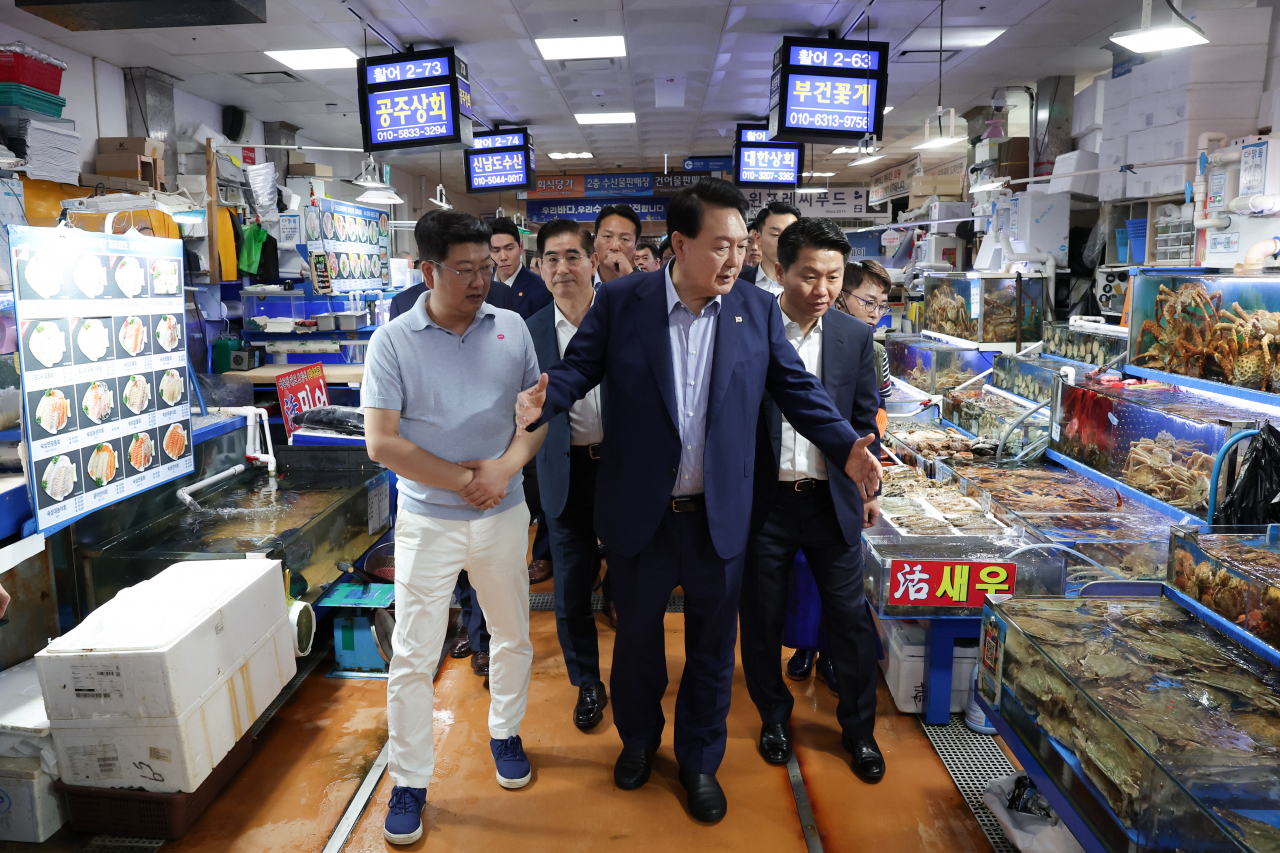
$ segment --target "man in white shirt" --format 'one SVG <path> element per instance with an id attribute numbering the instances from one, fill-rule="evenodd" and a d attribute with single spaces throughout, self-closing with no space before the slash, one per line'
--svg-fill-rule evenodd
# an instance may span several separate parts
<path id="1" fill-rule="evenodd" d="M 599 724 L 608 701 L 600 673 L 598 639 L 590 598 L 600 567 L 594 518 L 595 491 L 603 432 L 601 415 L 603 388 L 598 386 L 549 422 L 548 440 L 536 457 L 542 504 L 548 523 L 554 570 L 554 598 L 558 636 L 571 683 L 580 689 L 572 720 L 584 732 Z M 590 236 L 576 221 L 556 220 L 541 227 L 538 236 L 538 252 L 554 301 L 527 321 L 540 363 L 550 367 L 560 361 L 596 297 L 593 280 L 599 261 Z M 603 588 L 607 612 L 612 603 L 607 574 Z"/>
<path id="2" fill-rule="evenodd" d="M 763 719 L 759 750 L 768 764 L 786 764 L 792 753 L 789 725 L 793 699 L 782 678 L 780 657 L 791 575 L 798 551 L 802 548 L 817 585 L 831 647 L 830 655 L 841 686 L 837 714 L 855 773 L 866 782 L 878 781 L 884 774 L 884 761 L 874 738 L 877 667 L 875 634 L 863 593 L 861 531 L 879 518 L 879 501 L 874 496 L 865 500 L 851 481 L 827 476 L 832 461 L 793 428 L 767 395 L 762 402 L 757 437 L 755 500 L 740 603 L 742 665 L 748 690 Z M 871 327 L 841 312 L 828 310 L 840 295 L 849 245 L 839 228 L 830 219 L 802 219 L 787 227 L 776 242 L 779 259 L 774 268 L 782 289 L 778 302 L 785 319 L 785 334 L 808 370 L 820 380 L 840 413 L 857 432 L 875 434 L 878 391 Z M 878 456 L 878 441 L 870 449 Z"/>
<path id="3" fill-rule="evenodd" d="M 739 277 L 777 296 L 781 295 L 782 287 L 775 278 L 778 259 L 777 254 L 779 237 L 788 226 L 801 218 L 801 212 L 791 204 L 776 201 L 770 203 L 760 211 L 753 223 L 753 230 L 757 235 L 757 241 L 761 258 L 758 267 L 744 266 Z"/>

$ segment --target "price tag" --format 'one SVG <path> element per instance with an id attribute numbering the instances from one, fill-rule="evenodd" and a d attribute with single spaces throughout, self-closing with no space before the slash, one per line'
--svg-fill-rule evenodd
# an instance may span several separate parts
<path id="1" fill-rule="evenodd" d="M 1060 424 L 1054 422 L 1051 427 L 1051 437 L 1054 442 L 1060 441 Z"/>
<path id="2" fill-rule="evenodd" d="M 387 473 L 383 473 L 368 484 L 368 535 L 373 536 L 390 524 L 390 496 L 389 477 Z"/>

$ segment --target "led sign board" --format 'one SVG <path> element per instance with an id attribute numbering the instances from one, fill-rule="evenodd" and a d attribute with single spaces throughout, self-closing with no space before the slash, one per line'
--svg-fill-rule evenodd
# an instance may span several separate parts
<path id="1" fill-rule="evenodd" d="M 739 124 L 736 130 L 734 156 L 734 182 L 744 189 L 795 189 L 803 161 L 802 145 L 767 141 L 767 125 Z"/>
<path id="2" fill-rule="evenodd" d="M 528 190 L 532 184 L 534 167 L 531 150 L 524 147 L 509 147 L 500 149 L 474 148 L 464 153 L 464 159 L 468 194 L 509 190 Z"/>
<path id="3" fill-rule="evenodd" d="M 469 148 L 472 142 L 471 97 L 466 64 L 456 57 L 453 47 L 358 59 L 357 69 L 363 148 L 370 153 L 391 154 L 404 150 Z"/>
<path id="4" fill-rule="evenodd" d="M 883 133 L 883 115 L 887 85 L 887 43 L 790 37 L 784 37 L 774 56 L 774 66 L 770 87 L 768 137 L 773 142 L 848 144 L 870 136 L 881 139 Z"/>

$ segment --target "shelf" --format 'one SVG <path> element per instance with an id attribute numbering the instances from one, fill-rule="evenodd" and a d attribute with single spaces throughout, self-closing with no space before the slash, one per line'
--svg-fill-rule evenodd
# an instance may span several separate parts
<path id="1" fill-rule="evenodd" d="M 1046 452 L 1047 458 L 1093 481 L 1118 491 L 1123 498 L 1143 504 L 1180 524 L 1205 523 L 1203 519 L 1146 494 L 1124 483 L 1049 448 Z"/>
<path id="2" fill-rule="evenodd" d="M 244 428 L 247 420 L 242 416 L 236 416 L 201 427 L 193 427 L 193 445 L 197 445 L 218 437 Z M 198 416 L 193 411 L 193 418 Z"/>

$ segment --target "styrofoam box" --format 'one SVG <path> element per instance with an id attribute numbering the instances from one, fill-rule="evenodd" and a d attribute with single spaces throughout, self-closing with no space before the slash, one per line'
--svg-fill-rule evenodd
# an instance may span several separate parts
<path id="1" fill-rule="evenodd" d="M 1106 85 L 1104 110 L 1127 107 L 1132 97 L 1132 78 L 1134 74 L 1130 73 L 1108 79 Z"/>
<path id="2" fill-rule="evenodd" d="M 922 702 L 924 681 L 925 628 L 922 624 L 914 620 L 880 619 L 873 615 L 884 652 L 880 665 L 898 710 L 904 713 L 923 714 Z M 962 712 L 967 704 L 968 683 L 978 659 L 976 639 L 972 647 L 956 645 L 954 650 L 950 712 Z"/>
<path id="3" fill-rule="evenodd" d="M 1129 73 L 1120 78 L 1126 80 L 1128 85 L 1128 103 L 1131 104 L 1136 101 L 1142 101 L 1151 96 L 1160 92 L 1164 78 L 1160 73 L 1159 67 L 1152 60 L 1148 60 L 1142 64 L 1134 66 Z"/>
<path id="4" fill-rule="evenodd" d="M 40 687 L 36 662 L 29 660 L 0 672 L 0 758 L 37 758 L 45 772 L 56 777 L 58 770 L 50 732 L 51 726 L 45 708 Z"/>
<path id="5" fill-rule="evenodd" d="M 1118 172 L 1110 172 L 1099 175 L 1097 198 L 1101 201 L 1117 200 L 1124 197 L 1126 182 L 1126 175 Z"/>
<path id="6" fill-rule="evenodd" d="M 1198 11 L 1191 15 L 1192 20 L 1204 31 L 1211 44 L 1238 46 L 1267 44 L 1272 20 L 1272 10 L 1268 7 L 1261 6 L 1246 8 L 1214 9 Z"/>
<path id="7" fill-rule="evenodd" d="M 1104 141 L 1117 138 L 1127 133 L 1130 124 L 1129 105 L 1127 104 L 1119 107 L 1107 109 L 1104 113 L 1102 128 L 1102 137 Z"/>
<path id="8" fill-rule="evenodd" d="M 1261 81 L 1256 83 L 1197 84 L 1181 89 L 1163 93 L 1152 99 L 1155 103 L 1153 126 L 1166 126 L 1189 120 L 1205 121 L 1210 120 L 1247 118 L 1252 121 L 1257 117 L 1262 93 Z"/>
<path id="9" fill-rule="evenodd" d="M 1139 132 L 1156 126 L 1160 95 L 1156 95 L 1133 100 L 1129 104 L 1128 108 L 1126 132 L 1131 133 Z"/>
<path id="10" fill-rule="evenodd" d="M 1123 135 L 1113 140 L 1106 140 L 1100 143 L 1098 168 L 1107 169 L 1118 169 L 1129 161 L 1127 157 L 1128 153 L 1128 135 Z"/>
<path id="11" fill-rule="evenodd" d="M 47 711 L 52 721 L 108 717 L 179 718 L 227 677 L 248 651 L 270 633 L 287 610 L 280 564 L 277 560 L 245 559 L 241 560 L 178 562 L 152 578 L 122 591 L 66 634 L 52 641 L 36 658 Z"/>
<path id="12" fill-rule="evenodd" d="M 0 841 L 40 843 L 52 836 L 68 820 L 64 801 L 54 790 L 55 778 L 42 769 L 38 758 L 0 757 Z"/>
<path id="13" fill-rule="evenodd" d="M 1263 81 L 1268 57 L 1267 45 L 1252 45 L 1238 46 L 1207 44 L 1182 49 L 1139 66 L 1151 77 L 1149 83 L 1152 93 L 1180 90 L 1194 84 L 1225 83 L 1257 83 Z"/>
<path id="14" fill-rule="evenodd" d="M 1141 168 L 1135 173 L 1125 173 L 1125 198 L 1140 198 L 1177 193 L 1183 193 L 1187 181 L 1194 181 L 1194 166 L 1190 164 Z"/>
<path id="15" fill-rule="evenodd" d="M 1103 140 L 1102 131 L 1099 129 L 1090 132 L 1081 136 L 1076 139 L 1076 145 L 1078 150 L 1094 152 L 1099 154 Z"/>
<path id="16" fill-rule="evenodd" d="M 116 717 L 52 721 L 52 733 L 63 781 L 68 784 L 107 788 L 138 787 L 158 793 L 194 792 L 296 673 L 291 625 L 286 614 L 250 653 L 211 693 L 178 718 L 144 720 Z"/>
<path id="17" fill-rule="evenodd" d="M 1105 104 L 1104 100 L 1106 77 L 1100 76 L 1074 96 L 1072 126 L 1072 136 L 1077 137 L 1093 131 L 1101 129 Z"/>
<path id="18" fill-rule="evenodd" d="M 1095 170 L 1099 168 L 1097 153 L 1085 151 L 1074 151 L 1059 155 L 1055 161 L 1053 171 L 1055 175 L 1079 171 Z M 1048 192 L 1075 192 L 1096 197 L 1099 174 L 1093 174 L 1066 178 L 1055 178 L 1049 182 Z"/>

